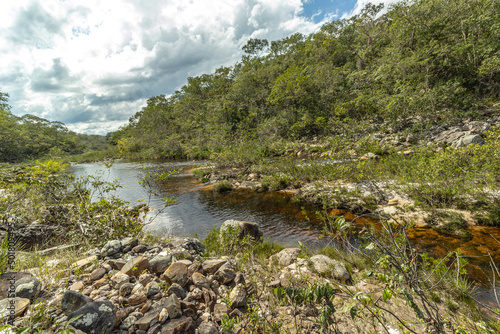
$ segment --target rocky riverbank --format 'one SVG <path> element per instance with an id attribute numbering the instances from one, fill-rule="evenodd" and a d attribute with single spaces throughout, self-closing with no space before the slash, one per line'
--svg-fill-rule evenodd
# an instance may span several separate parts
<path id="1" fill-rule="evenodd" d="M 56 256 L 39 267 L 0 275 L 0 316 L 3 322 L 9 321 L 9 307 L 15 300 L 15 317 L 10 319 L 14 329 L 23 328 L 29 333 L 67 333 L 68 329 L 80 333 L 152 334 L 189 333 L 209 334 L 224 333 L 359 333 L 378 332 L 401 333 L 409 331 L 421 333 L 433 330 L 432 320 L 422 321 L 415 310 L 425 307 L 421 299 L 403 298 L 403 294 L 387 289 L 389 280 L 380 281 L 373 276 L 373 268 L 367 268 L 352 257 L 339 261 L 323 254 L 311 255 L 302 248 L 273 249 L 258 241 L 251 241 L 262 235 L 256 223 L 228 221 L 223 224 L 220 234 L 202 242 L 195 238 L 167 237 L 148 244 L 133 238 L 109 241 L 101 247 L 79 254 L 70 265 L 57 269 L 57 264 L 64 260 Z M 455 333 L 455 329 L 484 325 L 466 318 L 471 306 L 459 301 L 452 301 L 447 292 L 436 292 L 433 308 L 440 313 L 445 324 L 442 333 Z M 226 256 L 211 256 L 214 242 L 233 250 Z M 233 227 L 241 227 L 237 234 L 223 234 Z M 10 298 L 8 291 L 15 289 L 16 298 Z M 10 333 L 8 328 L 1 333 Z"/>

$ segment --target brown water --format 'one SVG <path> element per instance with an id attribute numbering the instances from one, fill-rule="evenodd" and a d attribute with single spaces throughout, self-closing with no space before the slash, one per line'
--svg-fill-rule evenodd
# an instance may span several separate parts
<path id="1" fill-rule="evenodd" d="M 132 204 L 138 200 L 144 200 L 155 209 L 148 217 L 155 219 L 145 228 L 155 233 L 170 233 L 176 235 L 197 235 L 201 238 L 206 236 L 207 231 L 229 219 L 243 220 L 259 223 L 267 240 L 289 246 L 297 246 L 297 241 L 301 241 L 311 248 L 316 248 L 325 245 L 326 241 L 319 238 L 323 226 L 315 214 L 320 208 L 297 203 L 292 194 L 278 192 L 256 193 L 250 190 L 237 190 L 221 194 L 213 192 L 210 186 L 197 181 L 190 171 L 196 162 L 176 161 L 117 161 L 109 170 L 100 163 L 81 164 L 72 166 L 70 172 L 76 176 L 95 175 L 100 173 L 104 179 L 111 181 L 118 178 L 123 187 L 115 194 Z M 462 239 L 440 234 L 433 229 L 417 228 L 409 232 L 409 238 L 417 248 L 435 257 L 443 257 L 449 252 L 459 249 L 471 264 L 467 268 L 473 280 L 482 286 L 491 286 L 491 260 L 500 268 L 500 229 L 491 227 L 471 227 L 472 240 Z M 180 172 L 167 183 L 154 185 L 154 189 L 160 196 L 152 195 L 138 184 L 140 176 L 150 172 L 162 172 L 174 169 Z M 360 225 L 377 224 L 374 220 L 355 216 L 345 212 L 332 212 L 336 214 L 345 214 L 346 218 L 351 220 L 356 218 L 355 222 Z M 162 204 L 161 196 L 175 197 L 177 204 L 161 210 Z M 484 300 L 494 301 L 494 293 L 482 290 Z"/>

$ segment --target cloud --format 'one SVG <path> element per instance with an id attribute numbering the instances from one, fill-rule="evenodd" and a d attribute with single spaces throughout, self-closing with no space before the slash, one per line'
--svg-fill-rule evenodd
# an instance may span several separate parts
<path id="1" fill-rule="evenodd" d="M 242 57 L 241 49 L 249 38 L 265 38 L 271 41 L 299 32 L 306 34 L 316 31 L 325 21 L 314 22 L 314 18 L 304 16 L 303 0 L 141 0 L 105 0 L 20 0 L 15 2 L 7 1 L 0 4 L 0 83 L 1 90 L 10 94 L 13 113 L 19 115 L 30 113 L 55 121 L 62 121 L 72 130 L 103 134 L 127 123 L 129 117 L 141 109 L 149 97 L 161 94 L 170 94 L 185 84 L 187 77 L 213 72 L 218 67 L 232 65 Z"/>

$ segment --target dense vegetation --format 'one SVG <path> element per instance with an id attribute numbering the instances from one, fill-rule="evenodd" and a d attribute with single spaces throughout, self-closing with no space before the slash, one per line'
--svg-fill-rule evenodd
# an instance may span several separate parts
<path id="1" fill-rule="evenodd" d="M 360 15 L 326 24 L 316 33 L 306 36 L 298 33 L 278 41 L 251 39 L 243 48 L 245 54 L 240 62 L 231 67 L 220 67 L 213 73 L 187 78 L 187 84 L 170 96 L 162 95 L 150 98 L 146 106 L 132 117 L 128 125 L 109 135 L 111 141 L 125 154 L 148 157 L 208 157 L 214 153 L 230 150 L 239 143 L 259 144 L 263 155 L 270 155 L 279 143 L 341 134 L 359 136 L 371 122 L 390 122 L 404 128 L 405 120 L 418 118 L 418 122 L 411 123 L 413 127 L 424 127 L 431 122 L 448 121 L 477 116 L 494 109 L 500 93 L 500 4 L 493 0 L 419 0 L 401 2 L 391 7 L 386 14 L 380 15 L 382 5 L 367 5 Z"/>
<path id="2" fill-rule="evenodd" d="M 42 118 L 32 115 L 26 115 L 19 117 L 12 114 L 8 102 L 8 94 L 0 92 L 0 162 L 11 162 L 44 157 L 61 157 L 66 155 L 79 154 L 89 151 L 106 149 L 107 145 L 104 137 L 96 135 L 78 134 L 67 129 L 63 123 L 56 121 L 52 122 Z"/>

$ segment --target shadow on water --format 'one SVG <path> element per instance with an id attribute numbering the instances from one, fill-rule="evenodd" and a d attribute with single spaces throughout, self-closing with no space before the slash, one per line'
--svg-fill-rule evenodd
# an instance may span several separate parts
<path id="1" fill-rule="evenodd" d="M 243 220 L 259 223 L 267 239 L 287 246 L 296 246 L 299 240 L 311 248 L 318 248 L 325 245 L 325 241 L 319 237 L 322 229 L 321 223 L 315 214 L 317 207 L 297 203 L 291 194 L 276 192 L 256 193 L 250 190 L 242 189 L 220 194 L 212 191 L 210 186 L 197 181 L 190 171 L 195 164 L 203 164 L 203 162 L 171 161 L 137 161 L 123 160 L 114 163 L 108 170 L 102 163 L 79 164 L 71 167 L 70 172 L 76 176 L 101 174 L 108 182 L 118 178 L 122 186 L 115 194 L 124 200 L 133 204 L 140 200 L 148 201 L 153 210 L 148 217 L 156 217 L 145 229 L 154 233 L 165 233 L 177 235 L 196 235 L 201 238 L 206 237 L 207 231 L 229 219 Z M 471 278 L 481 285 L 491 285 L 487 278 L 491 276 L 490 256 L 497 264 L 500 257 L 500 243 L 494 239 L 500 240 L 500 229 L 492 227 L 474 227 L 470 229 L 473 236 L 470 241 L 443 235 L 432 229 L 416 228 L 408 233 L 410 239 L 418 249 L 435 257 L 444 257 L 448 252 L 460 249 L 462 254 L 468 257 L 470 264 L 468 268 Z M 154 190 L 161 196 L 151 196 L 139 183 L 140 177 L 151 172 L 159 173 L 174 169 L 178 172 L 165 184 L 154 184 Z M 162 196 L 175 197 L 177 203 L 162 210 Z M 493 291 L 481 290 L 483 300 L 495 301 Z M 373 220 L 357 218 L 355 224 L 364 225 L 377 223 Z M 344 212 L 333 212 L 337 214 L 345 214 L 347 219 L 355 219 L 354 215 Z"/>

